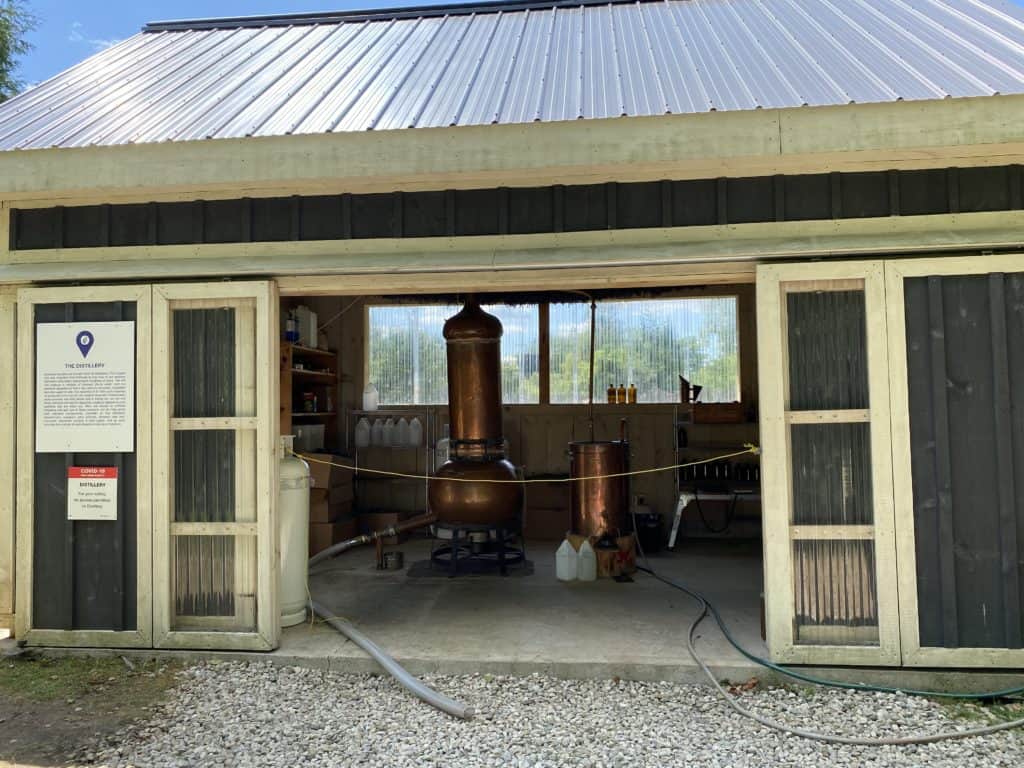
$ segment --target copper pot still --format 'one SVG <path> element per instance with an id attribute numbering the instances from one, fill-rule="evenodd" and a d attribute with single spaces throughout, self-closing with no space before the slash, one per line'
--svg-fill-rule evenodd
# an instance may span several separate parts
<path id="1" fill-rule="evenodd" d="M 448 377 L 451 460 L 441 466 L 429 484 L 428 499 L 431 510 L 441 522 L 474 525 L 496 525 L 514 520 L 522 509 L 523 487 L 514 482 L 517 478 L 515 467 L 506 459 L 502 432 L 500 346 L 502 327 L 498 318 L 485 312 L 474 297 L 470 297 L 461 311 L 446 321 L 444 328 L 446 343 Z"/>
<path id="2" fill-rule="evenodd" d="M 580 535 L 601 538 L 608 536 L 616 537 L 629 530 L 627 523 L 629 495 L 628 469 L 629 443 L 624 440 L 611 441 L 586 441 L 570 443 L 570 505 L 573 531 Z"/>

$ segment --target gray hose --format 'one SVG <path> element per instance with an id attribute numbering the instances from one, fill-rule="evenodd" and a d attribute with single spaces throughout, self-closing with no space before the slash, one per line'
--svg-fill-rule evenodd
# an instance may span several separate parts
<path id="1" fill-rule="evenodd" d="M 432 689 L 406 670 L 374 642 L 364 635 L 349 622 L 336 616 L 314 600 L 310 600 L 310 607 L 312 611 L 366 652 L 373 658 L 404 687 L 420 699 L 434 707 L 461 719 L 471 719 L 475 713 L 472 708 Z"/>

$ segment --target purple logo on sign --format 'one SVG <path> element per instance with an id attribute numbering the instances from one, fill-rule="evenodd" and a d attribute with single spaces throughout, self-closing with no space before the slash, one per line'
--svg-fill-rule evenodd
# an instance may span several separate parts
<path id="1" fill-rule="evenodd" d="M 91 350 L 94 341 L 94 337 L 92 333 L 88 331 L 80 331 L 76 337 L 76 343 L 83 357 L 86 358 Z"/>

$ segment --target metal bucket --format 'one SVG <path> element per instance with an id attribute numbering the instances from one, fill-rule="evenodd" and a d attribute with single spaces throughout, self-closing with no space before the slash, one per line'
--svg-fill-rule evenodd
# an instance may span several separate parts
<path id="1" fill-rule="evenodd" d="M 391 551 L 383 553 L 383 561 L 384 569 L 394 571 L 401 570 L 404 565 L 404 553 L 400 551 Z"/>

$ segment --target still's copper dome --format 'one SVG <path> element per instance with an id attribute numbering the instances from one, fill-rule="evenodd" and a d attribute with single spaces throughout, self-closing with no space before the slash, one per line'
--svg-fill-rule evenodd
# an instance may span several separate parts
<path id="1" fill-rule="evenodd" d="M 447 341 L 469 341 L 501 338 L 503 330 L 500 320 L 496 317 L 484 311 L 475 297 L 470 297 L 461 311 L 448 319 L 445 323 L 443 331 L 444 336 Z"/>

